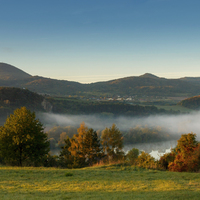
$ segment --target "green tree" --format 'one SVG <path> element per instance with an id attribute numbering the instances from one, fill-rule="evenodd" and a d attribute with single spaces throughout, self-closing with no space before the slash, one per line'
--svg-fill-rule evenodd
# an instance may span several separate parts
<path id="1" fill-rule="evenodd" d="M 71 141 L 69 137 L 67 136 L 65 140 L 64 139 L 65 144 L 62 148 L 61 146 L 62 151 L 61 149 L 59 158 L 60 164 L 60 166 L 63 167 L 71 168 L 73 167 L 74 157 L 71 153 L 69 149 L 71 146 Z"/>
<path id="2" fill-rule="evenodd" d="M 136 159 L 137 159 L 139 154 L 139 150 L 135 148 L 132 148 L 131 151 L 130 149 L 126 155 L 126 161 L 132 165 L 135 164 Z"/>
<path id="3" fill-rule="evenodd" d="M 88 165 L 91 165 L 95 163 L 103 157 L 103 150 L 101 146 L 100 141 L 98 138 L 97 132 L 92 129 L 89 129 L 86 134 L 84 140 L 85 145 L 84 150 L 86 154 L 86 163 L 87 161 Z"/>
<path id="4" fill-rule="evenodd" d="M 101 136 L 104 153 L 112 160 L 117 160 L 122 158 L 124 154 L 123 150 L 122 152 L 123 146 L 123 138 L 122 134 L 116 126 L 117 125 L 113 124 L 112 127 L 108 128 L 106 127 L 102 132 L 102 136 Z"/>
<path id="5" fill-rule="evenodd" d="M 13 114 L 8 117 L 4 125 L 0 129 L 0 153 L 6 163 L 9 163 L 13 165 L 20 165 L 18 166 L 27 165 L 34 165 L 36 166 L 42 163 L 44 158 L 47 153 L 48 155 L 49 147 L 49 143 L 47 139 L 47 135 L 44 132 L 43 126 L 39 120 L 35 119 L 35 113 L 30 111 L 25 108 L 27 107 L 23 107 L 15 110 Z"/>

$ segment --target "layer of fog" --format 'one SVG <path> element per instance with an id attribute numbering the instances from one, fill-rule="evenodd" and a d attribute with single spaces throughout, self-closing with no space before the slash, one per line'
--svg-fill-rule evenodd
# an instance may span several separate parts
<path id="1" fill-rule="evenodd" d="M 144 117 L 127 117 L 121 116 L 117 117 L 113 117 L 98 115 L 66 115 L 43 113 L 38 116 L 43 122 L 45 126 L 51 128 L 54 126 L 70 126 L 79 127 L 80 123 L 84 121 L 87 127 L 96 130 L 102 130 L 106 127 L 111 127 L 114 122 L 118 128 L 122 131 L 126 131 L 139 125 L 144 126 L 151 128 L 159 126 L 168 130 L 172 134 L 177 134 L 179 135 L 192 132 L 197 134 L 197 139 L 200 140 L 200 125 L 199 121 L 200 117 L 200 112 L 194 112 L 189 114 L 175 115 L 160 115 Z M 149 153 L 154 157 L 157 158 L 164 153 L 169 151 L 176 146 L 177 141 L 169 141 L 152 143 L 125 145 L 124 150 L 126 152 L 132 148 L 136 148 L 142 151 L 142 150 Z"/>
<path id="2" fill-rule="evenodd" d="M 96 130 L 102 130 L 106 127 L 111 127 L 114 122 L 119 129 L 119 130 L 124 131 L 128 130 L 137 126 L 137 125 L 146 126 L 150 128 L 159 126 L 168 129 L 170 133 L 188 133 L 192 132 L 197 134 L 197 139 L 200 138 L 200 112 L 194 112 L 189 114 L 175 115 L 159 115 L 144 117 L 127 117 L 121 116 L 117 117 L 113 117 L 98 115 L 64 115 L 48 113 L 43 113 L 39 115 L 39 117 L 47 128 L 50 124 L 50 126 L 72 126 L 79 127 L 80 123 L 84 121 L 87 127 Z"/>

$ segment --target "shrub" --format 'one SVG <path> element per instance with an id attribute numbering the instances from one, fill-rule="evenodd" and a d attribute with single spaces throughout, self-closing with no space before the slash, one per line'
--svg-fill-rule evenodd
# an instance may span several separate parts
<path id="1" fill-rule="evenodd" d="M 143 151 L 138 157 L 136 161 L 138 167 L 149 168 L 156 169 L 157 167 L 157 162 L 155 160 L 150 154 L 146 153 Z"/>
<path id="2" fill-rule="evenodd" d="M 59 165 L 59 160 L 58 156 L 54 155 L 52 155 L 48 154 L 45 159 L 44 162 L 44 167 L 58 167 Z"/>
<path id="3" fill-rule="evenodd" d="M 132 165 L 135 164 L 136 160 L 137 159 L 139 154 L 139 150 L 135 148 L 134 148 L 130 150 L 129 151 L 126 156 L 126 161 Z"/>
<path id="4" fill-rule="evenodd" d="M 73 174 L 69 172 L 66 172 L 65 175 L 66 177 L 71 176 L 73 176 Z"/>

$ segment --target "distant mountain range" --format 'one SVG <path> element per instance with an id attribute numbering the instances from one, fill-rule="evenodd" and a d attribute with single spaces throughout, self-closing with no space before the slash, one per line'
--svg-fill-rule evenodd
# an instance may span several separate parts
<path id="1" fill-rule="evenodd" d="M 189 96 L 187 97 L 195 96 L 200 94 L 200 77 L 188 77 L 177 79 L 171 79 L 161 78 L 149 73 L 139 76 L 134 76 L 112 80 L 103 82 L 99 82 L 88 84 L 83 84 L 76 82 L 63 80 L 59 80 L 53 79 L 37 76 L 33 76 L 11 65 L 4 63 L 0 63 L 0 86 L 13 87 L 26 88 L 32 91 L 39 93 L 54 95 L 65 95 L 92 96 L 110 96 L 110 97 L 119 95 L 122 96 L 146 95 L 151 96 Z"/>

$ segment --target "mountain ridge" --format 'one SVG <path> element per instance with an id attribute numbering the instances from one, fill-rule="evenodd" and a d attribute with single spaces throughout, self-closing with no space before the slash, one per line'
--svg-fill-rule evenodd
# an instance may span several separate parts
<path id="1" fill-rule="evenodd" d="M 173 79 L 161 78 L 150 73 L 146 73 L 140 76 L 133 76 L 116 79 L 108 81 L 84 84 L 77 82 L 62 80 L 52 79 L 39 76 L 32 76 L 25 72 L 13 66 L 12 67 L 10 77 L 13 77 L 14 73 L 13 71 L 19 70 L 20 74 L 24 74 L 20 78 L 16 79 L 16 77 L 7 79 L 5 78 L 0 79 L 0 86 L 11 87 L 15 87 L 26 88 L 34 92 L 53 95 L 67 95 L 90 96 L 92 97 L 97 96 L 112 96 L 116 95 L 125 96 L 144 95 L 165 96 L 194 96 L 199 95 L 200 87 L 199 82 L 200 78 L 193 79 L 184 77 L 179 79 Z M 8 66 L 12 66 L 7 64 L 6 64 Z M 8 74 L 9 77 L 9 71 Z"/>

